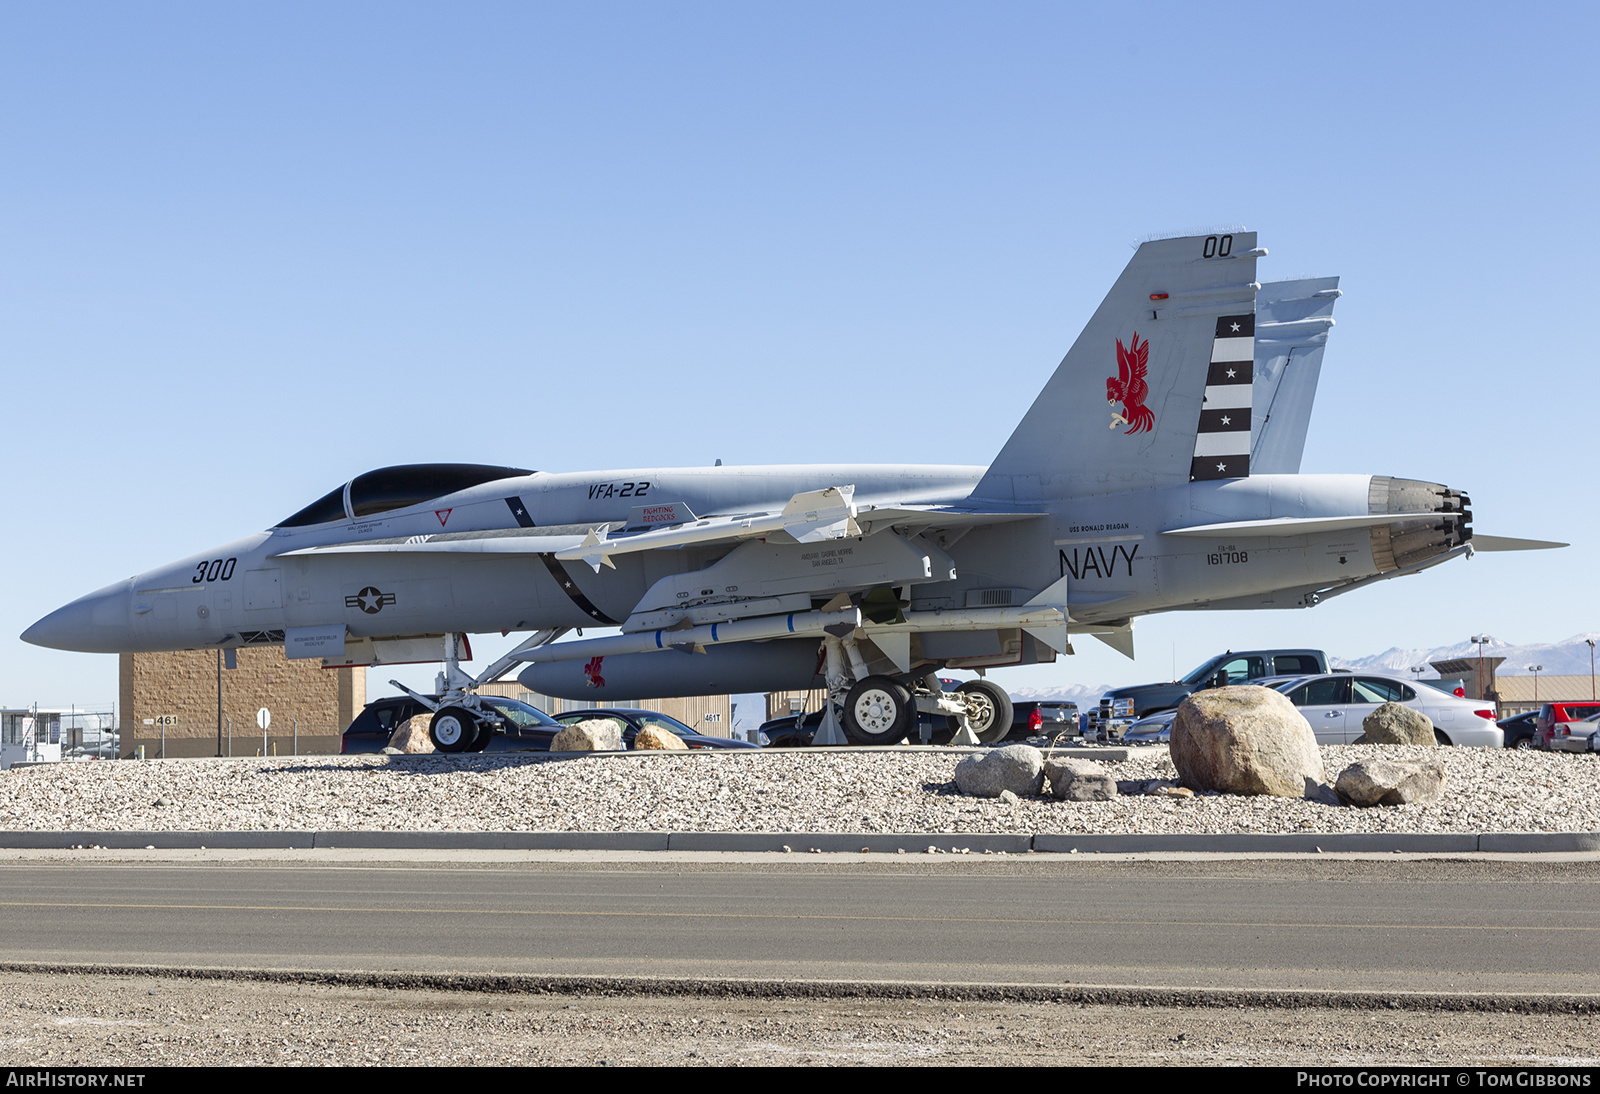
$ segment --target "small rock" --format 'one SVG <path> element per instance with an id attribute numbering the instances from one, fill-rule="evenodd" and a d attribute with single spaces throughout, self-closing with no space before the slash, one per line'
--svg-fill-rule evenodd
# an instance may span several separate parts
<path id="1" fill-rule="evenodd" d="M 1005 804 L 1014 805 L 1020 803 L 1020 799 L 1012 790 L 1007 789 L 1002 791 L 999 796 L 999 801 Z"/>
<path id="2" fill-rule="evenodd" d="M 1410 763 L 1379 759 L 1359 761 L 1347 768 L 1339 775 L 1335 788 L 1339 796 L 1350 804 L 1365 807 L 1380 805 L 1428 804 L 1438 801 L 1442 795 L 1445 776 L 1443 764 L 1436 760 L 1419 763 Z"/>
<path id="3" fill-rule="evenodd" d="M 653 726 L 645 726 L 638 731 L 633 744 L 634 750 L 680 750 L 687 751 L 688 747 L 680 737 L 670 731 Z"/>
<path id="4" fill-rule="evenodd" d="M 402 722 L 391 735 L 386 750 L 393 749 L 402 754 L 422 754 L 435 752 L 436 749 L 428 733 L 429 716 L 417 716 Z"/>
<path id="5" fill-rule="evenodd" d="M 1043 755 L 1038 748 L 1018 744 L 987 750 L 969 755 L 957 765 L 954 776 L 957 787 L 970 796 L 995 798 L 1008 790 L 1019 796 L 1032 796 L 1040 793 L 1044 783 Z"/>
<path id="6" fill-rule="evenodd" d="M 576 751 L 622 751 L 621 731 L 619 722 L 609 718 L 592 718 L 565 727 L 555 735 L 550 746 L 551 752 Z"/>
<path id="7" fill-rule="evenodd" d="M 1044 773 L 1050 784 L 1053 796 L 1059 800 L 1074 801 L 1108 801 L 1118 797 L 1118 783 L 1103 765 L 1092 761 L 1072 758 L 1050 760 L 1045 766 Z"/>

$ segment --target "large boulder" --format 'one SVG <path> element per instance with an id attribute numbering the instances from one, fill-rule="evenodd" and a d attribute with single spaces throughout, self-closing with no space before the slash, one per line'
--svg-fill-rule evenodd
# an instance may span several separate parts
<path id="1" fill-rule="evenodd" d="M 623 748 L 619 722 L 608 718 L 597 718 L 583 721 L 567 726 L 557 733 L 551 742 L 550 751 L 555 752 L 580 751 L 619 751 Z"/>
<path id="2" fill-rule="evenodd" d="M 1047 761 L 1044 766 L 1044 774 L 1056 799 L 1071 801 L 1107 801 L 1118 796 L 1118 783 L 1105 767 L 1093 761 L 1071 758 L 1059 758 Z"/>
<path id="3" fill-rule="evenodd" d="M 1043 753 L 1033 746 L 1017 744 L 981 751 L 968 756 L 957 765 L 954 776 L 957 787 L 965 794 L 995 799 L 1008 790 L 1019 796 L 1038 795 L 1042 790 L 1044 780 Z"/>
<path id="4" fill-rule="evenodd" d="M 688 750 L 688 747 L 681 738 L 671 731 L 654 726 L 645 726 L 637 732 L 633 745 L 635 750 Z"/>
<path id="5" fill-rule="evenodd" d="M 1303 798 L 1327 781 L 1325 769 L 1310 725 L 1289 700 L 1277 691 L 1257 685 L 1225 686 L 1198 692 L 1185 699 L 1178 709 L 1171 731 L 1170 756 L 1183 785 L 1193 790 Z"/>
<path id="6" fill-rule="evenodd" d="M 1428 804 L 1440 800 L 1445 779 L 1443 763 L 1437 760 L 1413 763 L 1381 759 L 1359 761 L 1345 769 L 1338 777 L 1334 787 L 1340 798 L 1353 805 L 1365 807 L 1380 805 Z"/>
<path id="7" fill-rule="evenodd" d="M 1363 734 L 1351 743 L 1364 744 L 1437 745 L 1432 721 L 1421 713 L 1400 703 L 1390 701 L 1382 704 L 1363 719 Z"/>

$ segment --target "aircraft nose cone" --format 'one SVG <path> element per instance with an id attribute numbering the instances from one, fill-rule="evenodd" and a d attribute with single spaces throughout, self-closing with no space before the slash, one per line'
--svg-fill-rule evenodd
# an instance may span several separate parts
<path id="1" fill-rule="evenodd" d="M 129 590 L 127 581 L 84 596 L 52 612 L 27 629 L 21 636 L 24 641 L 43 647 L 80 652 L 118 652 L 126 642 L 129 628 Z"/>

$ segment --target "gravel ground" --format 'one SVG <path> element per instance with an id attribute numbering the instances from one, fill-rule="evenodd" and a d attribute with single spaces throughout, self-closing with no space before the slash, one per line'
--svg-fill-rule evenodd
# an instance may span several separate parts
<path id="1" fill-rule="evenodd" d="M 962 796 L 951 781 L 959 754 L 911 749 L 655 754 L 554 759 L 540 756 L 379 756 L 82 763 L 12 769 L 0 775 L 0 830 L 315 830 L 1065 833 L 1191 833 L 1600 831 L 1600 755 L 1368 745 L 1322 748 L 1330 780 L 1357 759 L 1440 757 L 1447 768 L 1446 794 L 1440 804 L 1360 809 L 1289 799 L 1208 794 L 1189 799 L 1140 795 L 1100 803 L 1066 803 L 1043 797 L 1011 803 Z M 1124 783 L 1176 777 L 1165 749 L 1154 749 L 1111 767 Z"/>
<path id="2" fill-rule="evenodd" d="M 1592 1067 L 1600 1063 L 1600 1019 L 1594 1016 L 1317 1008 L 1299 1010 L 884 999 L 784 1000 L 667 996 L 491 995 L 468 992 L 400 991 L 256 981 L 204 981 L 135 976 L 0 973 L 0 1058 L 33 1066 L 138 1067 L 257 1064 L 322 1066 L 855 1064 L 938 1065 L 1188 1064 L 1314 1067 L 1374 1065 Z"/>

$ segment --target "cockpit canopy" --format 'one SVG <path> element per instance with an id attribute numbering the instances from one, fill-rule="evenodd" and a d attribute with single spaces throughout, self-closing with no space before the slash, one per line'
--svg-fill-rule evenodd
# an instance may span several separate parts
<path id="1" fill-rule="evenodd" d="M 512 467 L 469 464 L 417 464 L 387 467 L 365 473 L 336 489 L 279 523 L 277 527 L 301 527 L 349 519 L 361 519 L 414 505 L 470 487 L 506 478 L 530 475 L 533 471 Z"/>

